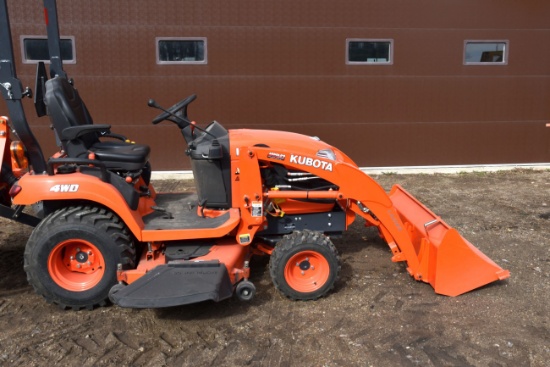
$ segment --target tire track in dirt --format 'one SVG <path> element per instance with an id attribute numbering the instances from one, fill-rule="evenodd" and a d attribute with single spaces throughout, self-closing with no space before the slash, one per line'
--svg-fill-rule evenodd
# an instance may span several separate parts
<path id="1" fill-rule="evenodd" d="M 258 289 L 257 297 L 248 304 L 231 299 L 220 303 L 206 303 L 161 310 L 130 310 L 113 307 L 77 312 L 61 311 L 35 295 L 27 284 L 24 270 L 14 260 L 22 256 L 26 238 L 16 234 L 22 226 L 3 222 L 0 234 L 0 327 L 0 365 L 13 366 L 164 366 L 362 366 L 435 366 L 446 365 L 546 367 L 550 354 L 549 341 L 550 267 L 548 245 L 550 234 L 549 221 L 539 216 L 548 212 L 550 192 L 550 172 L 525 172 L 505 174 L 431 175 L 417 176 L 384 175 L 379 178 L 384 185 L 404 182 L 413 195 L 422 190 L 422 198 L 430 208 L 463 231 L 468 239 L 497 262 L 511 270 L 513 276 L 509 280 L 454 298 L 437 296 L 429 285 L 412 280 L 403 264 L 391 262 L 391 253 L 374 231 L 358 222 L 340 239 L 334 241 L 343 258 L 342 277 L 334 292 L 316 302 L 292 302 L 279 295 L 272 285 L 267 269 L 267 258 L 253 263 L 252 278 Z"/>

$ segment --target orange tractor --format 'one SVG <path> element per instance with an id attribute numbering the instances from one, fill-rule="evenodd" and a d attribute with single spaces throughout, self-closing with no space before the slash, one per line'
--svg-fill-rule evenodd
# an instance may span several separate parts
<path id="1" fill-rule="evenodd" d="M 151 99 L 149 105 L 162 111 L 153 121 L 153 125 L 168 120 L 182 133 L 192 165 L 197 193 L 157 193 L 150 182 L 149 146 L 127 142 L 125 138 L 110 132 L 110 126 L 95 124 L 73 84 L 62 69 L 55 0 L 44 0 L 51 63 L 49 76 L 43 63 L 38 66 L 35 99 L 36 112 L 50 117 L 60 146 L 59 152 L 46 161 L 27 124 L 21 105 L 21 99 L 32 92 L 23 90 L 15 74 L 6 0 L 0 0 L 4 10 L 0 38 L 3 45 L 0 66 L 0 81 L 13 126 L 26 149 L 25 156 L 20 144 L 11 152 L 7 117 L 0 122 L 3 184 L 8 193 L 2 203 L 2 215 L 35 226 L 25 248 L 24 266 L 29 281 L 37 292 L 50 302 L 75 309 L 105 305 L 109 300 L 122 307 L 149 308 L 174 306 L 209 300 L 220 301 L 235 295 L 242 300 L 251 300 L 256 289 L 249 279 L 251 256 L 270 255 L 269 271 L 276 289 L 292 300 L 313 300 L 325 295 L 333 288 L 340 272 L 340 258 L 330 236 L 341 235 L 357 217 L 377 229 L 390 248 L 393 262 L 407 262 L 407 270 L 414 279 L 431 284 L 437 293 L 455 296 L 509 276 L 509 272 L 502 269 L 398 185 L 389 194 L 342 152 L 317 138 L 288 132 L 255 130 L 228 130 L 215 120 L 202 129 L 187 117 L 187 107 L 196 97 L 191 96 L 165 110 Z M 40 205 L 36 216 L 23 212 L 23 207 Z M 21 171 L 27 158 L 31 169 Z"/>

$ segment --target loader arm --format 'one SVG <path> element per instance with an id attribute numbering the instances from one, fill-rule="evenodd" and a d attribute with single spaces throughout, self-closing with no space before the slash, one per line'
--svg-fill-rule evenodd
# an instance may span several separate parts
<path id="1" fill-rule="evenodd" d="M 407 260 L 411 275 L 415 274 L 419 264 L 410 238 L 398 213 L 386 191 L 373 179 L 362 171 L 358 167 L 346 162 L 331 162 L 331 169 L 314 169 L 310 171 L 316 175 L 340 187 L 338 193 L 326 193 L 327 197 L 348 201 L 348 209 L 363 217 L 368 223 L 376 225 L 392 250 L 396 261 Z M 284 164 L 299 170 L 304 170 L 304 166 L 290 161 Z M 268 150 L 264 150 L 258 154 L 261 159 L 270 160 Z M 281 196 L 292 197 L 291 192 L 281 192 Z M 307 194 L 309 195 L 326 195 L 322 193 L 318 192 Z M 422 279 L 421 274 L 414 279 Z M 303 191 L 296 194 L 303 195 Z"/>
<path id="2" fill-rule="evenodd" d="M 352 211 L 366 220 L 368 225 L 375 225 L 393 253 L 392 261 L 407 261 L 407 271 L 417 280 L 430 283 L 437 293 L 452 296 L 456 296 L 495 281 L 509 278 L 509 272 L 501 268 L 466 240 L 457 232 L 398 185 L 394 186 L 389 196 L 377 182 L 357 167 L 353 162 L 331 161 L 321 160 L 317 157 L 307 157 L 302 159 L 286 159 L 284 163 L 287 167 L 307 171 L 338 186 L 338 192 L 314 192 L 319 197 L 334 198 L 340 202 L 347 201 L 347 210 Z M 259 160 L 278 161 L 271 158 L 270 149 L 258 149 Z M 301 192 L 284 191 L 276 194 L 278 197 L 308 195 Z M 291 158 L 291 153 L 283 152 Z"/>

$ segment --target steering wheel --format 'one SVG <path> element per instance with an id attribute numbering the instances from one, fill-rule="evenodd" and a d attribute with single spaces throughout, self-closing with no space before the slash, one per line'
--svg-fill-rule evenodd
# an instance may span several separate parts
<path id="1" fill-rule="evenodd" d="M 186 111 L 186 107 L 198 97 L 194 94 L 178 102 L 166 110 L 166 112 L 163 112 L 153 119 L 152 122 L 153 124 L 157 124 L 164 120 L 165 120 L 182 110 L 184 111 L 182 118 L 188 120 Z M 160 108 L 154 100 L 149 100 L 148 105 L 152 107 Z"/>

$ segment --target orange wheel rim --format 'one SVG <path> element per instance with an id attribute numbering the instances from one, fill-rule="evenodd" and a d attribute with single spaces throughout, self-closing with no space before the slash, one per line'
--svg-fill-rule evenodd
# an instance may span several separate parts
<path id="1" fill-rule="evenodd" d="M 302 251 L 292 256 L 287 263 L 284 270 L 284 276 L 288 285 L 296 291 L 306 293 L 315 291 L 324 286 L 330 275 L 330 267 L 326 258 L 318 252 L 312 251 Z"/>
<path id="2" fill-rule="evenodd" d="M 91 289 L 99 283 L 105 273 L 105 262 L 103 256 L 97 247 L 90 242 L 80 239 L 70 239 L 57 244 L 51 252 L 48 258 L 48 270 L 51 277 L 56 284 L 65 289 L 71 291 L 85 291 Z"/>

